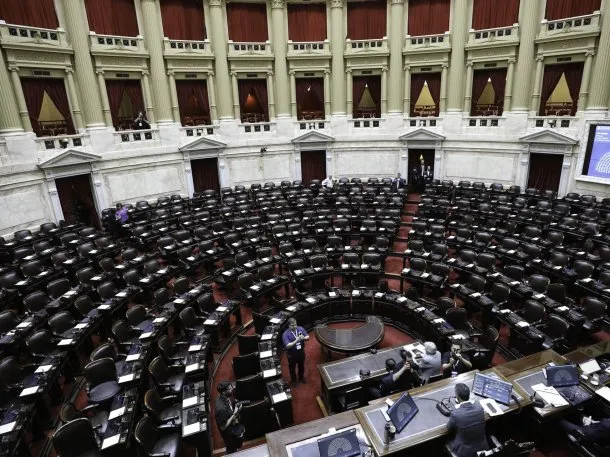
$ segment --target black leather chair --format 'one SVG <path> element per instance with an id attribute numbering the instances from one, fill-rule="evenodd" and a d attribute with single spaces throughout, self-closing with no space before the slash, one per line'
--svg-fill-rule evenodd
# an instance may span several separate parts
<path id="1" fill-rule="evenodd" d="M 144 408 L 149 416 L 153 419 L 157 427 L 161 427 L 169 429 L 180 429 L 182 422 L 181 405 L 176 400 L 174 396 L 161 397 L 155 389 L 152 389 L 147 391 L 144 397 Z"/>
<path id="2" fill-rule="evenodd" d="M 159 339 L 157 343 L 160 353 L 163 358 L 168 366 L 173 365 L 179 365 L 183 364 L 188 354 L 188 350 L 185 344 L 177 344 L 177 342 L 172 343 L 167 335 L 162 335 Z"/>
<path id="3" fill-rule="evenodd" d="M 120 347 L 126 351 L 131 345 L 140 343 L 139 336 L 139 332 L 133 330 L 129 324 L 124 320 L 118 320 L 112 325 L 111 332 L 113 336 L 115 343 Z"/>
<path id="4" fill-rule="evenodd" d="M 145 415 L 137 424 L 134 435 L 143 456 L 148 457 L 178 457 L 181 453 L 181 441 L 182 437 L 180 431 L 169 433 L 161 433 L 160 429 L 154 425 L 153 420 L 149 417 Z"/>
<path id="5" fill-rule="evenodd" d="M 205 319 L 201 316 L 198 316 L 195 312 L 192 307 L 186 307 L 179 313 L 179 317 L 182 324 L 186 333 L 191 336 L 196 335 L 200 335 L 204 333 L 204 328 L 203 323 Z"/>
<path id="6" fill-rule="evenodd" d="M 238 346 L 240 355 L 247 355 L 258 351 L 258 344 L 260 340 L 260 336 L 257 334 L 242 334 L 237 335 Z"/>
<path id="7" fill-rule="evenodd" d="M 32 373 L 36 367 L 36 364 L 30 364 L 22 366 L 13 356 L 9 356 L 0 361 L 0 387 L 6 392 L 14 392 L 15 395 L 19 393 L 24 387 L 22 383 L 26 376 Z"/>
<path id="8" fill-rule="evenodd" d="M 534 300 L 526 300 L 523 305 L 522 309 L 517 313 L 522 317 L 531 325 L 536 325 L 541 324 L 544 320 L 546 312 L 545 311 L 545 307 L 541 304 Z"/>
<path id="9" fill-rule="evenodd" d="M 471 335 L 471 344 L 473 344 L 476 350 L 472 356 L 472 363 L 474 369 L 484 370 L 490 367 L 499 341 L 499 332 L 494 326 L 487 326 L 481 334 L 475 335 L 477 334 Z"/>
<path id="10" fill-rule="evenodd" d="M 266 394 L 266 389 L 264 379 L 262 373 L 259 373 L 236 379 L 235 395 L 237 400 L 243 401 L 244 400 L 255 401 L 262 400 Z"/>
<path id="11" fill-rule="evenodd" d="M 61 426 L 53 435 L 52 442 L 58 457 L 97 457 L 102 455 L 99 449 L 98 444 L 91 422 L 86 418 L 78 418 Z"/>
<path id="12" fill-rule="evenodd" d="M 181 393 L 185 377 L 184 371 L 182 368 L 180 372 L 172 373 L 170 369 L 161 356 L 157 356 L 149 365 L 149 372 L 158 390 L 164 394 L 173 395 L 177 395 Z"/>
<path id="13" fill-rule="evenodd" d="M 19 319 L 14 311 L 10 310 L 6 310 L 1 312 L 0 313 L 0 334 L 3 334 L 15 328 L 19 323 Z"/>
<path id="14" fill-rule="evenodd" d="M 242 407 L 240 414 L 240 419 L 245 428 L 245 437 L 247 440 L 251 440 L 262 437 L 267 433 L 274 431 L 278 428 L 278 422 L 275 418 L 275 413 L 270 407 L 270 403 L 268 398 L 266 398 Z"/>
<path id="15" fill-rule="evenodd" d="M 90 361 L 93 361 L 105 358 L 111 358 L 115 363 L 115 368 L 118 375 L 122 373 L 125 368 L 126 364 L 124 360 L 127 354 L 120 353 L 115 346 L 111 343 L 103 343 L 96 348 L 90 355 Z"/>
<path id="16" fill-rule="evenodd" d="M 541 329 L 550 339 L 547 345 L 550 347 L 555 347 L 561 349 L 565 348 L 567 335 L 570 327 L 569 323 L 561 317 L 555 314 L 550 314 L 543 328 Z"/>
<path id="17" fill-rule="evenodd" d="M 610 457 L 610 440 L 598 441 L 593 441 L 586 438 L 581 430 L 576 430 L 567 434 L 568 447 L 580 457 Z"/>
<path id="18" fill-rule="evenodd" d="M 234 356 L 232 360 L 232 365 L 234 374 L 236 379 L 252 375 L 260 371 L 259 352 L 254 352 L 247 355 Z"/>
<path id="19" fill-rule="evenodd" d="M 596 332 L 600 330 L 606 315 L 607 305 L 602 301 L 593 297 L 585 297 L 583 301 L 581 311 L 587 317 L 583 325 L 583 329 L 590 333 Z"/>
<path id="20" fill-rule="evenodd" d="M 91 362 L 85 366 L 83 373 L 88 383 L 88 403 L 102 403 L 110 400 L 119 392 L 120 388 L 117 381 L 117 374 L 115 364 L 113 358 L 102 358 Z"/>
<path id="21" fill-rule="evenodd" d="M 59 417 L 63 423 L 68 423 L 81 418 L 85 418 L 90 422 L 96 436 L 100 438 L 99 441 L 101 441 L 107 427 L 109 414 L 108 411 L 100 410 L 99 404 L 89 405 L 80 410 L 75 407 L 73 403 L 67 402 L 62 405 L 59 413 Z"/>

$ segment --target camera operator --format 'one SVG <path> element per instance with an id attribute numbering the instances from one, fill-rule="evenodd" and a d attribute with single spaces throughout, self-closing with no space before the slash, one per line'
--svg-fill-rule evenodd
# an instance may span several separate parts
<path id="1" fill-rule="evenodd" d="M 243 403 L 235 403 L 234 396 L 235 385 L 230 381 L 222 381 L 217 384 L 217 389 L 220 395 L 216 398 L 215 407 L 215 419 L 225 444 L 227 454 L 237 451 L 242 445 L 245 428 L 239 421 L 239 413 Z"/>
<path id="2" fill-rule="evenodd" d="M 309 336 L 304 328 L 297 325 L 297 320 L 291 317 L 288 321 L 289 327 L 282 335 L 282 341 L 287 354 L 292 387 L 297 386 L 299 382 L 302 383 L 306 383 L 305 374 L 305 342 L 309 340 Z M 298 378 L 296 370 L 298 366 Z"/>
<path id="3" fill-rule="evenodd" d="M 449 352 L 445 352 L 442 356 L 442 371 L 445 377 L 455 376 L 462 373 L 472 370 L 472 364 L 468 355 L 462 353 L 462 345 L 458 342 L 452 342 L 451 347 Z"/>

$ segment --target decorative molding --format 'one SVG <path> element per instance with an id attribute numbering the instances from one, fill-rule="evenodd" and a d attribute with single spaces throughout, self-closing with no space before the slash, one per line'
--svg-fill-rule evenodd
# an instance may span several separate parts
<path id="1" fill-rule="evenodd" d="M 271 0 L 271 8 L 274 9 L 284 9 L 286 5 L 286 0 Z"/>
<path id="2" fill-rule="evenodd" d="M 227 144 L 219 141 L 204 137 L 195 139 L 191 142 L 184 145 L 179 148 L 179 152 L 186 153 L 198 151 L 217 150 L 226 148 Z"/>
<path id="3" fill-rule="evenodd" d="M 331 8 L 343 8 L 344 6 L 345 1 L 343 0 L 331 0 Z"/>
<path id="4" fill-rule="evenodd" d="M 443 141 L 446 137 L 442 135 L 424 128 L 420 128 L 418 129 L 404 134 L 399 137 L 399 141 Z"/>
<path id="5" fill-rule="evenodd" d="M 222 0 L 209 0 L 209 6 L 218 7 L 222 7 Z"/>
<path id="6" fill-rule="evenodd" d="M 43 170 L 58 167 L 78 165 L 89 164 L 89 165 L 93 162 L 103 159 L 101 155 L 95 154 L 77 149 L 70 148 L 72 149 L 67 149 L 37 164 L 38 167 Z"/>
<path id="7" fill-rule="evenodd" d="M 520 137 L 518 141 L 525 143 L 552 144 L 566 146 L 577 144 L 578 140 L 573 138 L 566 135 L 560 134 L 552 130 L 548 129 L 544 129 L 544 130 Z"/>
<path id="8" fill-rule="evenodd" d="M 327 135 L 315 131 L 311 131 L 306 133 L 291 140 L 292 144 L 321 143 L 328 143 L 334 141 L 334 137 Z"/>

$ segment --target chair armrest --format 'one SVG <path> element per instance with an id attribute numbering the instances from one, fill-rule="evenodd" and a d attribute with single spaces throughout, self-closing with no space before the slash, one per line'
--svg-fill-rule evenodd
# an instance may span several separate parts
<path id="1" fill-rule="evenodd" d="M 190 346 L 190 341 L 177 341 L 172 343 L 175 345 L 178 346 Z"/>
<path id="2" fill-rule="evenodd" d="M 152 454 L 148 454 L 147 457 L 170 457 L 170 453 L 150 453 Z"/>
<path id="3" fill-rule="evenodd" d="M 143 330 L 138 327 L 132 326 L 131 325 L 131 330 L 140 334 L 143 333 Z"/>
<path id="4" fill-rule="evenodd" d="M 180 399 L 180 395 L 174 394 L 170 395 L 167 395 L 162 397 L 161 399 L 163 403 L 165 403 L 174 402 Z"/>
<path id="5" fill-rule="evenodd" d="M 90 411 L 92 411 L 98 408 L 99 406 L 99 404 L 90 404 L 80 410 L 81 413 L 86 413 Z"/>

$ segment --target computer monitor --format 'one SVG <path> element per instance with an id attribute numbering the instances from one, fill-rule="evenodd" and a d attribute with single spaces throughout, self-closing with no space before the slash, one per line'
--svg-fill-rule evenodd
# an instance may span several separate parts
<path id="1" fill-rule="evenodd" d="M 482 396 L 486 398 L 491 398 L 498 402 L 506 405 L 510 405 L 512 390 L 512 384 L 501 380 L 497 378 L 479 373 L 475 373 L 475 376 L 472 387 L 472 391 L 474 394 Z"/>
<path id="2" fill-rule="evenodd" d="M 579 378 L 578 371 L 575 365 L 564 365 L 560 366 L 550 366 L 546 368 L 546 373 L 547 385 L 553 387 L 563 387 L 577 385 L 579 384 Z"/>
<path id="3" fill-rule="evenodd" d="M 400 433 L 413 418 L 419 410 L 409 393 L 405 392 L 388 410 L 387 414 L 396 428 L 397 433 Z"/>
<path id="4" fill-rule="evenodd" d="M 355 428 L 353 428 L 318 439 L 318 446 L 320 457 L 352 457 L 359 456 L 361 453 L 360 447 Z"/>

